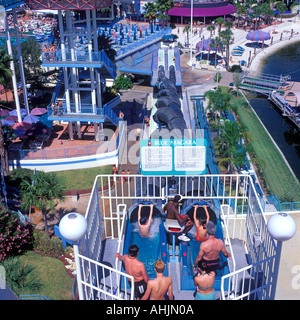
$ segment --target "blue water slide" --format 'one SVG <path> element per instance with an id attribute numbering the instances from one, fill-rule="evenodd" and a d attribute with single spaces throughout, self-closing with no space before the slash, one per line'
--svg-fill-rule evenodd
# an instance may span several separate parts
<path id="1" fill-rule="evenodd" d="M 193 277 L 193 266 L 198 255 L 200 248 L 201 242 L 197 241 L 194 237 L 190 240 L 192 241 L 182 243 L 182 263 L 181 286 L 181 290 L 195 290 L 195 287 Z M 221 287 L 221 277 L 229 273 L 229 270 L 227 258 L 221 252 L 219 256 L 220 262 L 219 267 L 217 273 L 214 284 L 215 291 L 220 291 Z M 208 211 L 210 216 L 210 220 L 216 224 L 216 232 L 215 237 L 223 240 L 223 234 L 220 221 L 216 214 L 214 214 L 212 208 L 208 207 Z M 193 210 L 193 206 L 191 205 L 185 208 L 181 213 L 186 213 L 190 215 L 190 211 Z M 225 281 L 225 291 L 228 287 L 228 282 Z M 208 204 L 204 202 L 195 203 L 201 205 Z M 197 219 L 198 217 L 198 210 L 197 212 Z"/>
<path id="2" fill-rule="evenodd" d="M 151 204 L 151 202 L 142 201 L 135 204 L 128 210 L 128 217 L 126 224 L 124 245 L 123 254 L 128 254 L 128 249 L 132 244 L 136 244 L 139 248 L 138 260 L 144 263 L 147 273 L 150 279 L 156 278 L 156 274 L 154 268 L 155 263 L 157 260 L 161 260 L 165 263 L 166 267 L 164 273 L 165 276 L 168 276 L 167 264 L 168 260 L 167 253 L 167 245 L 166 234 L 163 222 L 161 211 L 154 205 L 152 218 L 153 220 L 150 227 L 150 237 L 141 237 L 138 231 L 137 214 L 139 204 Z M 145 214 L 149 214 L 149 207 L 143 207 L 141 213 L 141 217 Z M 125 272 L 124 265 L 121 270 Z M 145 210 L 143 213 L 143 208 Z"/>

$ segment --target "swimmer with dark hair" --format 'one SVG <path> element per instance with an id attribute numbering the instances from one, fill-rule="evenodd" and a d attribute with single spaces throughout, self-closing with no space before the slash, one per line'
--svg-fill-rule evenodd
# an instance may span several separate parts
<path id="1" fill-rule="evenodd" d="M 150 235 L 149 228 L 150 230 L 150 225 L 152 221 L 153 209 L 154 205 L 153 204 L 147 205 L 139 204 L 138 215 L 138 223 L 140 230 L 140 236 L 143 237 L 149 237 Z M 149 206 L 150 208 L 150 213 L 148 218 L 146 217 L 141 217 L 141 211 L 143 206 Z"/>

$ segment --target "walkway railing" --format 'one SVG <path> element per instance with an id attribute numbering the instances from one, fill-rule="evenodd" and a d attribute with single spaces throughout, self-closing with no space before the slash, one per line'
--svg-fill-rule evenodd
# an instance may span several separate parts
<path id="1" fill-rule="evenodd" d="M 231 273 L 222 277 L 222 288 L 221 286 L 222 299 L 244 299 L 267 300 L 272 298 L 272 289 L 275 281 L 274 274 L 274 266 L 276 254 L 276 247 L 275 242 L 269 233 L 267 227 L 267 222 L 257 194 L 252 179 L 249 179 L 248 197 L 248 210 L 247 215 L 237 216 L 236 212 L 230 213 L 228 206 L 221 206 L 222 210 L 227 210 L 226 214 L 222 213 L 222 217 L 224 217 L 227 226 L 227 230 L 231 230 L 230 238 L 240 237 L 238 239 L 244 239 L 249 266 Z M 243 234 L 235 235 L 236 226 L 239 224 Z M 224 291 L 224 283 L 229 283 L 229 287 L 228 291 Z"/>
<path id="2" fill-rule="evenodd" d="M 46 65 L 51 64 L 55 65 L 60 64 L 64 62 L 75 63 L 79 64 L 79 67 L 83 65 L 88 66 L 88 63 L 98 64 L 99 68 L 104 66 L 114 79 L 116 75 L 116 67 L 107 56 L 103 49 L 101 52 L 95 52 L 89 51 L 85 49 L 67 49 L 63 50 L 57 48 L 55 52 L 42 52 L 42 63 Z"/>

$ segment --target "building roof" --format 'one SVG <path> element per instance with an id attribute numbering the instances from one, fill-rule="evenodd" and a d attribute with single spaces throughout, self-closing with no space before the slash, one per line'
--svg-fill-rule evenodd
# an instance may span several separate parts
<path id="1" fill-rule="evenodd" d="M 227 5 L 215 7 L 217 6 L 211 7 L 194 7 L 193 10 L 193 17 L 206 17 L 221 16 L 235 13 L 236 12 L 236 8 L 231 4 L 229 3 L 225 4 Z M 173 16 L 179 16 L 190 17 L 191 15 L 191 8 L 183 7 L 175 7 L 168 11 L 168 15 Z"/>

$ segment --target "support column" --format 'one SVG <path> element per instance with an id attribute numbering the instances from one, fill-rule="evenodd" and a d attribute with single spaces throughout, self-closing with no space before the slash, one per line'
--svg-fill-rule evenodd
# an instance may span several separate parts
<path id="1" fill-rule="evenodd" d="M 68 122 L 69 130 L 69 136 L 70 140 L 71 140 L 75 139 L 73 137 L 73 125 L 72 121 L 70 121 Z"/>
<path id="2" fill-rule="evenodd" d="M 59 27 L 60 33 L 61 50 L 62 56 L 62 60 L 65 61 L 66 61 L 66 54 L 65 39 L 63 21 L 62 14 L 62 10 L 58 10 Z M 66 67 L 63 67 L 64 76 L 64 80 L 66 105 L 67 113 L 71 112 L 70 111 L 70 93 L 68 79 L 68 72 Z"/>
<path id="3" fill-rule="evenodd" d="M 94 125 L 94 131 L 95 141 L 99 141 L 98 128 L 98 123 L 95 122 Z"/>
<path id="4" fill-rule="evenodd" d="M 21 79 L 23 94 L 25 108 L 28 114 L 30 113 L 28 101 L 28 98 L 26 84 L 26 79 L 25 77 L 23 64 L 22 55 L 20 44 L 19 30 L 18 27 L 16 12 L 15 8 L 12 9 L 13 15 L 13 20 L 14 28 L 16 31 L 16 39 L 18 56 L 19 66 Z"/>
<path id="5" fill-rule="evenodd" d="M 10 62 L 10 68 L 12 72 L 12 79 L 14 94 L 16 106 L 17 114 L 18 118 L 18 122 L 22 122 L 21 112 L 20 108 L 20 104 L 19 100 L 17 84 L 16 76 L 14 63 L 12 58 L 12 60 Z M 8 54 L 12 57 L 13 57 L 12 50 L 10 35 L 9 31 L 9 27 L 7 17 L 7 15 L 5 15 L 5 32 L 7 40 L 7 44 Z"/>

